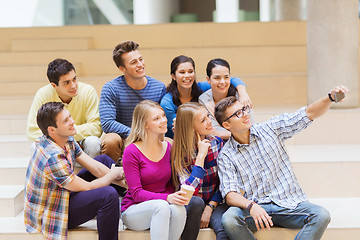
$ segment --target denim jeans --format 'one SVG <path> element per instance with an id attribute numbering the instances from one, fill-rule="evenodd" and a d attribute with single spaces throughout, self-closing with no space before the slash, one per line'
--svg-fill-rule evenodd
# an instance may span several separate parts
<path id="1" fill-rule="evenodd" d="M 210 222 L 210 226 L 214 231 L 216 235 L 216 240 L 227 240 L 229 239 L 226 232 L 223 227 L 222 224 L 222 215 L 228 210 L 229 206 L 225 203 L 221 204 L 220 204 L 216 207 L 211 216 Z"/>
<path id="2" fill-rule="evenodd" d="M 164 200 L 150 200 L 131 206 L 123 212 L 121 217 L 126 227 L 133 230 L 145 230 L 150 228 L 151 239 L 158 240 L 178 240 L 183 230 L 185 224 L 186 218 L 186 211 L 184 206 L 170 204 Z"/>
<path id="3" fill-rule="evenodd" d="M 294 239 L 297 240 L 317 240 L 321 238 L 327 227 L 330 221 L 330 213 L 324 208 L 306 201 L 297 204 L 299 205 L 294 209 L 289 209 L 279 206 L 272 202 L 268 204 L 259 204 L 272 218 L 274 226 L 292 229 L 301 229 Z M 223 215 L 222 224 L 230 239 L 252 240 L 256 239 L 252 232 L 256 231 L 255 223 L 249 212 L 245 209 L 242 209 L 238 207 L 230 207 Z"/>
<path id="4" fill-rule="evenodd" d="M 186 224 L 183 232 L 181 236 L 181 240 L 196 240 L 200 229 L 200 223 L 203 211 L 205 207 L 205 203 L 202 198 L 196 196 L 192 196 L 191 200 L 187 206 L 186 205 L 187 217 Z M 217 206 L 213 212 L 211 216 L 209 225 L 214 231 L 216 235 L 216 240 L 227 240 L 228 238 L 226 233 L 221 223 L 223 213 L 226 212 L 229 207 L 226 203 Z"/>

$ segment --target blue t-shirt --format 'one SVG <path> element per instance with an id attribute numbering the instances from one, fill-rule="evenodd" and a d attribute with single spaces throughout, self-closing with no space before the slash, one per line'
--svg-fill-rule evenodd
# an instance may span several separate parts
<path id="1" fill-rule="evenodd" d="M 166 92 L 165 84 L 151 77 L 147 77 L 147 84 L 142 90 L 136 90 L 132 88 L 127 84 L 123 75 L 106 83 L 103 87 L 101 92 L 99 108 L 101 125 L 104 132 L 107 133 L 118 133 L 121 137 L 125 138 L 130 134 L 133 112 L 136 105 L 143 100 L 151 100 L 159 103 Z"/>

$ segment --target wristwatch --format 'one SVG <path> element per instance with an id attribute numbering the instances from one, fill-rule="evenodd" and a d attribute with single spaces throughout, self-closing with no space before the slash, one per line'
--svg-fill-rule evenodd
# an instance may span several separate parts
<path id="1" fill-rule="evenodd" d="M 216 207 L 212 204 L 207 204 L 207 206 L 211 207 L 213 211 L 214 211 Z"/>
<path id="2" fill-rule="evenodd" d="M 328 94 L 328 96 L 331 102 L 335 102 L 335 99 L 333 99 L 331 94 L 332 92 L 331 90 Z"/>

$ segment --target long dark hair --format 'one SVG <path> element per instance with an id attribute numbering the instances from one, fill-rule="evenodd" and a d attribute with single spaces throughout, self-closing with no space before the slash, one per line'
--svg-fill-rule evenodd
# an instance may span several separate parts
<path id="1" fill-rule="evenodd" d="M 212 73 L 212 69 L 219 65 L 224 67 L 228 68 L 230 74 L 230 67 L 229 63 L 225 60 L 220 58 L 217 58 L 210 60 L 207 65 L 206 70 L 207 75 L 210 80 Z M 237 92 L 236 88 L 231 84 L 230 84 L 227 95 L 227 97 L 232 96 L 236 96 L 236 92 Z"/>
<path id="2" fill-rule="evenodd" d="M 182 55 L 179 55 L 172 60 L 170 68 L 170 74 L 176 75 L 175 74 L 175 73 L 178 67 L 181 63 L 190 62 L 192 65 L 195 72 L 195 64 L 194 60 L 190 57 Z M 179 107 L 182 104 L 179 97 L 179 93 L 177 87 L 177 83 L 175 79 L 172 79 L 170 84 L 167 87 L 167 92 L 171 93 L 172 95 L 174 104 Z M 195 79 L 192 86 L 191 95 L 191 102 L 197 102 L 199 97 L 202 93 L 201 89 L 198 86 Z"/>

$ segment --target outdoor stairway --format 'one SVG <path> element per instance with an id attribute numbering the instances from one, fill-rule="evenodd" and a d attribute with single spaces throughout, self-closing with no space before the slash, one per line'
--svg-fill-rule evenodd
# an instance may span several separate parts
<path id="1" fill-rule="evenodd" d="M 147 74 L 168 84 L 170 80 L 169 67 L 172 58 L 181 54 L 189 55 L 196 61 L 197 81 L 205 80 L 205 67 L 207 62 L 214 57 L 221 57 L 230 61 L 232 75 L 240 77 L 246 83 L 248 91 L 253 103 L 256 123 L 283 112 L 291 112 L 307 104 L 306 45 L 306 23 L 297 21 L 267 23 L 253 22 L 230 24 L 197 23 L 191 24 L 163 24 L 147 26 L 78 26 L 55 28 L 36 28 L 0 29 L 0 119 L 0 240 L 22 240 L 43 239 L 41 234 L 27 234 L 23 222 L 23 201 L 25 173 L 30 156 L 31 143 L 26 139 L 25 132 L 27 116 L 33 97 L 37 90 L 48 83 L 46 76 L 47 64 L 55 58 L 66 58 L 75 65 L 79 81 L 92 84 L 100 95 L 102 85 L 120 74 L 112 61 L 112 48 L 122 40 L 132 39 L 140 43 L 140 50 L 146 61 Z M 332 220 L 322 240 L 356 239 L 360 239 L 360 174 L 358 174 L 360 167 L 360 108 L 352 109 L 332 109 L 299 134 L 290 139 L 286 143 L 293 167 L 299 182 L 312 202 L 322 205 L 330 211 Z M 256 233 L 258 240 L 291 240 L 299 231 L 279 228 L 274 228 L 269 231 L 265 230 Z M 69 232 L 69 240 L 82 239 L 93 240 L 97 239 L 96 222 L 93 220 Z M 127 230 L 120 223 L 119 234 L 121 240 L 137 240 L 150 239 L 149 231 L 138 232 Z M 199 240 L 216 240 L 211 229 L 200 230 Z M 222 33 L 231 31 L 234 35 L 230 38 L 224 38 Z M 189 35 L 180 36 L 178 32 L 187 32 Z M 329 89 L 321 89 L 325 97 Z M 209 38 L 212 32 L 220 33 Z M 65 31 L 70 38 L 63 38 Z M 156 38 L 143 37 L 156 35 Z"/>
<path id="2" fill-rule="evenodd" d="M 341 144 L 341 138 L 333 139 L 331 143 L 323 144 L 307 142 L 306 138 L 320 138 L 320 136 L 315 136 L 310 128 L 317 127 L 317 131 L 326 132 L 326 128 L 331 128 L 325 119 L 337 113 L 352 115 L 354 110 L 329 110 L 331 111 L 321 118 L 325 122 L 317 126 L 311 126 L 302 132 L 303 136 L 298 135 L 289 141 L 287 146 L 298 181 L 308 195 L 312 202 L 317 203 L 327 208 L 331 212 L 332 220 L 323 238 L 327 240 L 340 239 L 340 235 L 346 239 L 352 239 L 360 233 L 360 209 L 359 205 L 360 199 L 360 189 L 358 185 L 360 178 L 358 171 L 360 167 L 360 140 L 352 144 Z M 0 136 L 0 151 L 6 155 L 0 159 L 0 213 L 4 213 L 0 217 L 0 239 L 8 240 L 13 239 L 39 239 L 40 234 L 27 234 L 24 229 L 22 208 L 23 200 L 23 184 L 29 156 L 28 152 L 31 144 L 26 139 L 24 135 L 12 135 L 11 131 L 19 131 L 14 128 Z M 257 239 L 293 239 L 298 230 L 275 228 L 256 233 Z M 97 239 L 95 219 L 74 230 L 69 232 L 69 239 L 76 239 L 80 236 L 89 240 Z M 137 232 L 124 229 L 120 223 L 119 235 L 121 239 L 150 239 L 149 231 Z M 266 118 L 277 113 L 278 109 L 271 111 L 267 108 L 267 111 L 255 111 L 256 119 Z M 203 229 L 197 239 L 215 239 L 213 232 L 208 229 Z M 18 127 L 24 128 L 26 123 L 25 118 L 18 122 Z M 344 125 L 343 131 L 350 132 L 351 125 Z M 320 143 L 325 141 L 328 136 L 324 135 L 319 139 Z M 353 117 L 360 117 L 360 112 Z"/>

